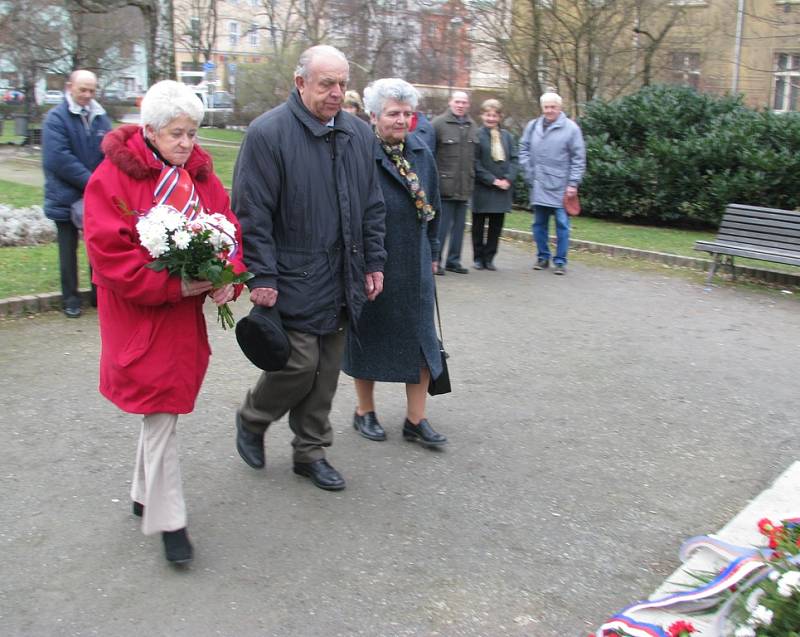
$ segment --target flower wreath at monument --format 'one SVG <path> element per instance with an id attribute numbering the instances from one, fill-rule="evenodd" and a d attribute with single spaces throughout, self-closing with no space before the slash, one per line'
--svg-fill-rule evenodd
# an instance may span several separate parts
<path id="1" fill-rule="evenodd" d="M 664 627 L 635 618 L 641 611 L 667 609 L 674 613 L 702 613 L 713 622 L 704 632 L 705 637 L 800 637 L 800 518 L 787 519 L 778 524 L 764 518 L 758 522 L 759 532 L 766 538 L 767 546 L 759 548 L 738 546 L 709 535 L 690 538 L 680 548 L 680 557 L 683 564 L 696 551 L 709 551 L 726 565 L 717 573 L 689 573 L 703 584 L 655 599 L 638 602 L 625 608 L 611 618 L 588 637 L 687 637 L 697 632 L 693 624 L 684 618 Z"/>

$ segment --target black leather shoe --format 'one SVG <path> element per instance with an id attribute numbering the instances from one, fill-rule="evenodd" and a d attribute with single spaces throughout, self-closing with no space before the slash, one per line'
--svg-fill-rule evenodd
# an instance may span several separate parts
<path id="1" fill-rule="evenodd" d="M 257 469 L 262 469 L 265 465 L 265 458 L 263 442 L 264 434 L 254 433 L 246 429 L 243 424 L 238 413 L 236 419 L 237 434 L 236 439 L 236 446 L 240 456 L 250 467 Z"/>
<path id="2" fill-rule="evenodd" d="M 356 413 L 354 414 L 353 425 L 360 435 L 370 440 L 377 441 L 382 441 L 386 440 L 386 435 L 385 431 L 378 421 L 375 412 L 368 412 L 361 416 Z"/>
<path id="3" fill-rule="evenodd" d="M 65 315 L 69 318 L 76 318 L 80 317 L 82 313 L 80 307 L 66 307 L 63 311 Z"/>
<path id="4" fill-rule="evenodd" d="M 483 265 L 485 264 L 479 260 L 475 260 L 473 265 L 474 269 L 478 270 L 482 270 L 488 266 Z"/>
<path id="5" fill-rule="evenodd" d="M 549 266 L 549 260 L 544 259 L 540 259 L 534 264 L 533 269 L 536 270 L 540 270 L 547 269 Z"/>
<path id="6" fill-rule="evenodd" d="M 446 271 L 451 272 L 462 274 L 466 274 L 470 272 L 469 271 L 468 269 L 459 265 L 457 266 L 446 266 L 445 269 Z"/>
<path id="7" fill-rule="evenodd" d="M 436 271 L 435 274 L 439 276 L 444 276 L 445 274 L 445 269 L 440 266 L 438 266 Z"/>
<path id="8" fill-rule="evenodd" d="M 325 490 L 337 491 L 345 488 L 345 480 L 338 471 L 329 464 L 325 458 L 306 463 L 295 462 L 293 469 L 295 474 L 310 478 L 313 483 L 318 487 Z"/>
<path id="9" fill-rule="evenodd" d="M 132 514 L 138 517 L 143 517 L 144 505 L 138 502 L 133 501 L 132 506 Z"/>
<path id="10" fill-rule="evenodd" d="M 415 441 L 428 446 L 440 446 L 446 444 L 447 440 L 445 436 L 434 431 L 426 419 L 422 419 L 418 425 L 414 425 L 406 418 L 403 427 L 403 437 L 409 441 Z"/>
<path id="11" fill-rule="evenodd" d="M 496 271 L 497 269 L 495 265 L 491 262 L 486 262 L 485 265 L 485 269 L 491 271 Z"/>
<path id="12" fill-rule="evenodd" d="M 164 544 L 166 560 L 174 564 L 185 564 L 191 561 L 193 557 L 193 548 L 186 532 L 186 527 L 175 531 L 168 531 L 162 532 L 162 539 Z"/>

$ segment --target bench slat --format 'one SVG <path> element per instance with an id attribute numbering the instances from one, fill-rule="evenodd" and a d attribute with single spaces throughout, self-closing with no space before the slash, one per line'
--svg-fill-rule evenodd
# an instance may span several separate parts
<path id="1" fill-rule="evenodd" d="M 740 240 L 743 242 L 748 243 L 754 240 L 773 242 L 790 246 L 790 249 L 796 249 L 800 250 L 800 235 L 789 235 L 780 233 L 773 233 L 735 228 L 725 227 L 727 228 L 721 228 L 717 236 L 717 240 Z"/>
<path id="2" fill-rule="evenodd" d="M 754 213 L 775 213 L 781 215 L 800 215 L 800 212 L 781 209 L 777 209 L 740 204 L 732 204 L 727 204 L 727 210 L 731 210 Z"/>
<path id="3" fill-rule="evenodd" d="M 739 217 L 726 215 L 723 219 L 720 226 L 722 228 L 730 226 L 733 227 L 764 228 L 774 232 L 778 230 L 795 231 L 800 233 L 800 223 L 793 223 L 782 221 L 759 219 L 746 219 Z"/>
<path id="4" fill-rule="evenodd" d="M 750 246 L 743 244 L 717 243 L 715 242 L 697 241 L 694 247 L 695 250 L 708 252 L 712 254 L 724 254 L 774 262 L 800 266 L 800 253 L 788 253 L 784 251 L 765 250 L 756 246 Z"/>
<path id="5" fill-rule="evenodd" d="M 773 249 L 779 251 L 783 251 L 800 255 L 800 248 L 794 244 L 776 241 L 769 239 L 764 239 L 753 237 L 731 236 L 726 236 L 721 234 L 716 238 L 716 242 L 749 245 L 756 247 L 760 247 L 768 250 Z"/>

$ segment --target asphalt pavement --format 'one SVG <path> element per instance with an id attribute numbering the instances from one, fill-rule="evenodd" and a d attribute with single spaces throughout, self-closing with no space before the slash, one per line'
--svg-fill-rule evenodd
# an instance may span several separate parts
<path id="1" fill-rule="evenodd" d="M 380 444 L 358 437 L 351 427 L 354 393 L 351 380 L 343 375 L 331 416 L 336 435 L 328 457 L 349 481 L 344 492 L 324 492 L 291 472 L 290 432 L 282 420 L 267 435 L 267 469 L 255 472 L 240 460 L 234 447 L 234 411 L 258 373 L 237 349 L 233 335 L 213 323 L 213 307 L 207 306 L 214 356 L 194 413 L 179 420 L 183 477 L 196 558 L 189 569 L 177 570 L 164 562 L 160 537 L 144 537 L 130 511 L 129 490 L 139 419 L 118 410 L 97 393 L 98 331 L 94 312 L 72 321 L 55 312 L 0 322 L 1 405 L 0 450 L 0 633 L 5 636 L 138 635 L 264 637 L 363 636 L 584 636 L 612 613 L 655 589 L 678 565 L 677 549 L 684 538 L 721 528 L 800 456 L 797 416 L 800 411 L 800 306 L 793 296 L 728 287 L 712 288 L 656 269 L 634 270 L 602 265 L 601 258 L 575 261 L 564 278 L 531 270 L 530 245 L 502 243 L 497 271 L 437 277 L 454 393 L 430 399 L 428 417 L 451 441 L 444 451 L 430 451 L 401 439 L 405 397 L 401 385 L 378 385 L 378 414 L 390 437 Z M 234 309 L 239 316 L 248 311 L 245 298 Z"/>

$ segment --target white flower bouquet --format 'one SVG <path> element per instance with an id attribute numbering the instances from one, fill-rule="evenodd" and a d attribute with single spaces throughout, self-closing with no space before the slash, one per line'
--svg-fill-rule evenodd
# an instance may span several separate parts
<path id="1" fill-rule="evenodd" d="M 253 276 L 247 272 L 236 274 L 229 259 L 239 249 L 235 238 L 236 228 L 223 214 L 198 211 L 190 218 L 171 206 L 163 204 L 154 207 L 138 218 L 136 226 L 141 244 L 154 260 L 147 267 L 157 271 L 165 270 L 186 280 L 203 280 L 211 282 L 215 289 L 231 284 L 243 283 Z M 218 320 L 224 329 L 234 326 L 235 322 L 228 303 L 218 306 Z"/>

